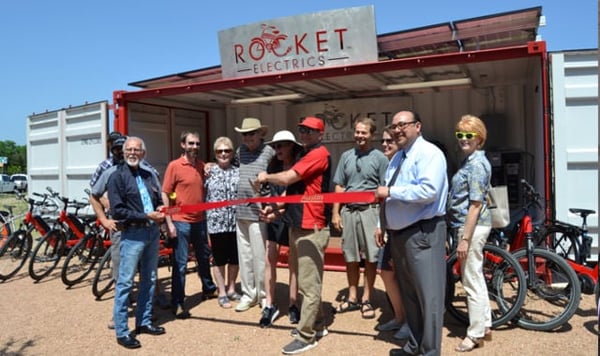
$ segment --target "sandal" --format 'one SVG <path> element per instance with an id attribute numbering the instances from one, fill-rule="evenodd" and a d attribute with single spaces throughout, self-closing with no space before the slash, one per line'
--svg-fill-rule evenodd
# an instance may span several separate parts
<path id="1" fill-rule="evenodd" d="M 222 296 L 218 297 L 218 302 L 219 306 L 225 309 L 228 309 L 232 307 L 232 305 L 228 297 L 226 296 Z"/>
<path id="2" fill-rule="evenodd" d="M 371 319 L 375 318 L 375 311 L 372 305 L 369 301 L 366 301 L 362 303 L 361 312 L 363 320 L 364 319 Z"/>
<path id="3" fill-rule="evenodd" d="M 484 341 L 482 338 L 474 338 L 467 336 L 455 349 L 455 351 L 460 352 L 469 352 L 476 348 L 483 347 Z M 466 340 L 470 340 L 471 344 L 469 345 L 465 343 Z"/>
<path id="4" fill-rule="evenodd" d="M 361 309 L 361 305 L 360 303 L 347 300 L 338 305 L 337 309 L 336 310 L 337 313 L 342 313 L 359 310 Z"/>
<path id="5" fill-rule="evenodd" d="M 236 292 L 235 291 L 226 295 L 231 300 L 238 301 L 240 300 L 242 296 Z"/>

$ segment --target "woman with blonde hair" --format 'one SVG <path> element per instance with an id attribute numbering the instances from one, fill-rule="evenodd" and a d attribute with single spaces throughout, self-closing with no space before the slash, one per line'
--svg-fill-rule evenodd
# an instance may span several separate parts
<path id="1" fill-rule="evenodd" d="M 459 241 L 456 249 L 458 258 L 461 263 L 461 273 L 462 283 L 467 294 L 467 302 L 469 318 L 469 324 L 465 339 L 454 349 L 458 352 L 468 352 L 483 345 L 484 339 L 491 340 L 491 314 L 486 283 L 483 274 L 483 248 L 491 229 L 491 219 L 487 206 L 486 195 L 490 185 L 491 173 L 491 166 L 482 149 L 487 137 L 487 130 L 482 120 L 472 115 L 464 115 L 456 125 L 455 136 L 464 157 L 457 172 L 454 174 L 447 202 L 447 214 L 448 224 Z"/>

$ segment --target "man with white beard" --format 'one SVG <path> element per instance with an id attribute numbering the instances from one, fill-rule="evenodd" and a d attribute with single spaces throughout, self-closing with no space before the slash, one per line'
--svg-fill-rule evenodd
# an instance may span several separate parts
<path id="1" fill-rule="evenodd" d="M 145 154 L 146 150 L 143 140 L 137 137 L 129 137 L 125 142 L 123 151 L 125 162 L 119 165 L 109 179 L 107 187 L 110 204 L 110 208 L 113 218 L 119 222 L 119 227 L 122 232 L 121 239 L 119 274 L 115 290 L 113 315 L 115 323 L 115 331 L 118 344 L 128 348 L 139 348 L 142 344 L 136 339 L 135 334 L 145 333 L 153 335 L 165 334 L 165 328 L 153 325 L 151 321 L 153 296 L 157 277 L 159 238 L 159 225 L 164 219 L 164 213 L 160 212 L 162 208 L 161 187 L 157 175 L 138 167 Z M 133 285 L 133 280 L 139 264 L 140 280 L 135 312 L 135 333 L 130 333 L 128 326 L 128 301 Z"/>

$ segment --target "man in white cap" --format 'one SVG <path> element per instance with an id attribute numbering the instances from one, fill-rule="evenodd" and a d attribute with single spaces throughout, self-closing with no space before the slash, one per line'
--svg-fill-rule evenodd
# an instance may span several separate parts
<path id="1" fill-rule="evenodd" d="M 237 221 L 237 240 L 242 296 L 235 310 L 240 313 L 262 302 L 265 297 L 264 284 L 265 262 L 265 248 L 267 233 L 267 224 L 259 219 L 260 211 L 260 206 L 256 204 L 238 205 L 236 209 Z M 244 199 L 254 197 L 255 193 L 251 184 L 256 178 L 258 173 L 266 170 L 268 165 L 275 153 L 274 149 L 270 146 L 265 144 L 264 139 L 267 132 L 267 127 L 261 124 L 260 120 L 256 118 L 244 118 L 241 127 L 235 127 L 236 131 L 242 134 L 242 143 L 238 149 L 236 155 L 239 162 L 239 170 L 240 178 L 238 190 L 238 199 Z"/>

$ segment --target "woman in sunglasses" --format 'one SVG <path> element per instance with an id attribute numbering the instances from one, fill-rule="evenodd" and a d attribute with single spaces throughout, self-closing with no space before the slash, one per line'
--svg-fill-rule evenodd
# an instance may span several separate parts
<path id="1" fill-rule="evenodd" d="M 380 251 L 377 263 L 377 271 L 383 281 L 385 290 L 394 313 L 394 318 L 384 323 L 381 323 L 376 326 L 377 331 L 395 331 L 394 338 L 401 340 L 408 338 L 408 326 L 405 321 L 404 307 L 402 303 L 402 299 L 400 293 L 400 289 L 392 263 L 391 251 L 389 242 L 385 242 Z M 383 130 L 381 144 L 384 155 L 390 160 L 398 150 L 398 146 L 396 142 L 394 132 L 390 126 L 386 126 Z"/>
<path id="2" fill-rule="evenodd" d="M 483 340 L 491 340 L 491 312 L 486 284 L 482 271 L 483 257 L 483 248 L 491 229 L 491 219 L 487 207 L 486 196 L 491 176 L 491 166 L 482 149 L 487 137 L 487 130 L 482 120 L 472 115 L 464 115 L 457 124 L 455 135 L 464 157 L 457 172 L 453 176 L 447 202 L 447 214 L 448 224 L 459 241 L 456 249 L 458 257 L 461 262 L 462 283 L 467 293 L 467 301 L 470 323 L 465 337 L 455 350 L 459 352 L 467 352 L 483 345 Z"/>
<path id="3" fill-rule="evenodd" d="M 266 208 L 262 212 L 268 212 L 263 218 L 269 223 L 266 228 L 268 232 L 266 246 L 264 286 L 266 295 L 265 303 L 259 323 L 260 327 L 270 327 L 279 314 L 277 307 L 274 303 L 276 282 L 276 269 L 280 246 L 289 246 L 288 224 L 282 218 L 283 204 L 274 204 Z M 274 134 L 273 140 L 266 143 L 274 148 L 276 154 L 271 160 L 267 168 L 267 173 L 277 173 L 290 169 L 300 156 L 303 151 L 303 146 L 297 142 L 293 133 L 287 130 L 282 130 Z M 291 324 L 298 324 L 300 317 L 300 310 L 297 304 L 298 287 L 297 282 L 297 262 L 295 256 L 290 255 L 288 259 L 289 273 L 289 304 L 288 315 Z M 269 190 L 272 196 L 285 195 L 286 186 L 269 184 Z"/>
<path id="4" fill-rule="evenodd" d="M 239 265 L 236 235 L 236 210 L 234 205 L 206 211 L 207 229 L 211 243 L 213 258 L 213 272 L 218 288 L 218 304 L 223 308 L 228 309 L 232 307 L 231 300 L 239 300 L 241 296 L 234 290 L 239 270 Z M 227 137 L 218 137 L 214 143 L 214 153 L 218 164 L 211 165 L 209 173 L 205 180 L 206 202 L 215 202 L 228 201 L 237 199 L 237 192 L 239 184 L 239 168 L 232 164 L 234 153 L 232 141 Z M 226 273 L 225 266 L 227 266 L 227 275 Z"/>

